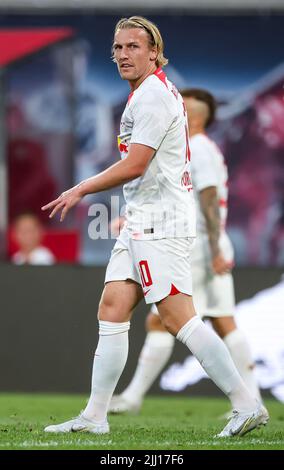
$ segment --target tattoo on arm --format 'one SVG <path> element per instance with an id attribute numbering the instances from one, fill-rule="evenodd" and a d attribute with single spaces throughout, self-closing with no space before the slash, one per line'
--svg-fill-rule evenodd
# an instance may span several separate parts
<path id="1" fill-rule="evenodd" d="M 208 187 L 201 191 L 199 194 L 201 209 L 205 218 L 206 222 L 208 237 L 211 250 L 212 258 L 219 254 L 219 249 L 220 225 L 220 216 L 218 200 L 216 187 Z"/>

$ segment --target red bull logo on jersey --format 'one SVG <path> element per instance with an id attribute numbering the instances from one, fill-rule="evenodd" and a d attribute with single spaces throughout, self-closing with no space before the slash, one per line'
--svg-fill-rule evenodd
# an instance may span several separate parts
<path id="1" fill-rule="evenodd" d="M 123 154 L 128 154 L 129 149 L 129 145 L 127 141 L 123 140 L 123 142 L 120 136 L 119 135 L 117 139 L 118 143 L 118 148 L 120 153 Z"/>
<path id="2" fill-rule="evenodd" d="M 123 153 L 128 153 L 128 144 L 124 143 L 120 143 L 119 146 L 119 151 Z"/>

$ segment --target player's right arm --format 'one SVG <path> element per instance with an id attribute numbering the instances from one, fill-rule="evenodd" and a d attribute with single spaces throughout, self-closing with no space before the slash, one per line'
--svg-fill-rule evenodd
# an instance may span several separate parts
<path id="1" fill-rule="evenodd" d="M 145 92 L 142 98 L 133 105 L 132 113 L 134 121 L 128 153 L 126 158 L 118 162 L 99 174 L 83 181 L 74 187 L 60 195 L 57 199 L 42 207 L 42 210 L 51 210 L 51 218 L 59 211 L 61 211 L 60 222 L 64 219 L 68 211 L 82 199 L 85 195 L 95 193 L 115 187 L 126 183 L 143 175 L 162 141 L 169 127 L 176 117 L 176 109 L 171 105 L 172 103 L 161 89 L 158 88 L 154 90 Z"/>
<path id="2" fill-rule="evenodd" d="M 211 254 L 211 263 L 213 272 L 217 274 L 226 274 L 231 268 L 231 264 L 226 261 L 220 249 L 219 244 L 221 225 L 218 194 L 217 192 L 218 178 L 215 166 L 213 162 L 212 155 L 207 146 L 203 138 L 196 138 L 191 140 L 191 146 L 192 160 L 191 158 L 193 185 L 199 196 L 199 200 L 200 208 L 204 216 L 205 220 Z"/>
<path id="3" fill-rule="evenodd" d="M 199 198 L 201 209 L 205 218 L 208 237 L 210 247 L 211 251 L 212 261 L 212 267 L 213 271 L 217 274 L 224 274 L 231 270 L 231 262 L 226 261 L 219 247 L 220 229 L 221 224 L 220 219 L 219 205 L 217 193 L 217 189 L 214 185 L 203 189 L 199 193 Z"/>
<path id="4" fill-rule="evenodd" d="M 85 195 L 95 193 L 112 188 L 125 183 L 143 175 L 156 150 L 146 145 L 134 143 L 130 145 L 128 156 L 97 175 L 87 179 L 65 192 L 63 193 L 55 200 L 42 207 L 42 210 L 51 210 L 50 219 L 59 211 L 61 211 L 60 221 L 63 221 L 68 211 L 80 201 Z"/>
<path id="5" fill-rule="evenodd" d="M 218 200 L 217 195 L 217 191 L 216 187 L 212 186 L 204 189 L 199 192 L 199 199 L 202 212 L 205 218 L 208 237 L 212 256 L 212 258 L 216 257 L 219 253 L 219 243 L 218 245 L 220 234 L 220 218 Z"/>

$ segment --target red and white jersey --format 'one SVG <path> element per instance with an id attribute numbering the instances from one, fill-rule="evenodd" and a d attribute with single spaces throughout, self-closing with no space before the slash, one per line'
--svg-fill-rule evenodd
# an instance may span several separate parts
<path id="1" fill-rule="evenodd" d="M 226 224 L 227 214 L 228 186 L 228 173 L 224 158 L 218 146 L 204 134 L 200 133 L 190 137 L 191 161 L 192 180 L 195 192 L 197 215 L 197 233 L 207 233 L 205 218 L 201 209 L 198 196 L 199 192 L 208 187 L 215 186 L 217 189 L 217 195 L 219 203 L 221 226 L 224 230 Z"/>
<path id="2" fill-rule="evenodd" d="M 121 158 L 127 157 L 130 144 L 134 143 L 148 146 L 156 150 L 153 158 L 142 176 L 124 185 L 124 195 L 126 202 L 127 231 L 132 238 L 146 240 L 167 238 L 190 237 L 195 236 L 195 204 L 192 189 L 190 170 L 190 155 L 188 139 L 187 117 L 182 98 L 175 87 L 167 78 L 163 71 L 160 67 L 155 73 L 147 77 L 137 89 L 130 95 L 121 120 L 120 134 L 118 138 L 118 142 Z"/>

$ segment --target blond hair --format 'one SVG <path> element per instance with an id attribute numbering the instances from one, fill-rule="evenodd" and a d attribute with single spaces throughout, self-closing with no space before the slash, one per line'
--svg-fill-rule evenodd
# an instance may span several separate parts
<path id="1" fill-rule="evenodd" d="M 157 48 L 157 55 L 156 62 L 157 67 L 162 67 L 168 64 L 168 59 L 164 57 L 163 53 L 164 51 L 164 43 L 160 32 L 158 28 L 154 23 L 143 17 L 137 16 L 133 16 L 129 18 L 121 18 L 116 25 L 114 34 L 116 34 L 119 30 L 123 29 L 127 29 L 138 28 L 143 29 L 147 32 L 149 40 L 149 46 Z"/>

